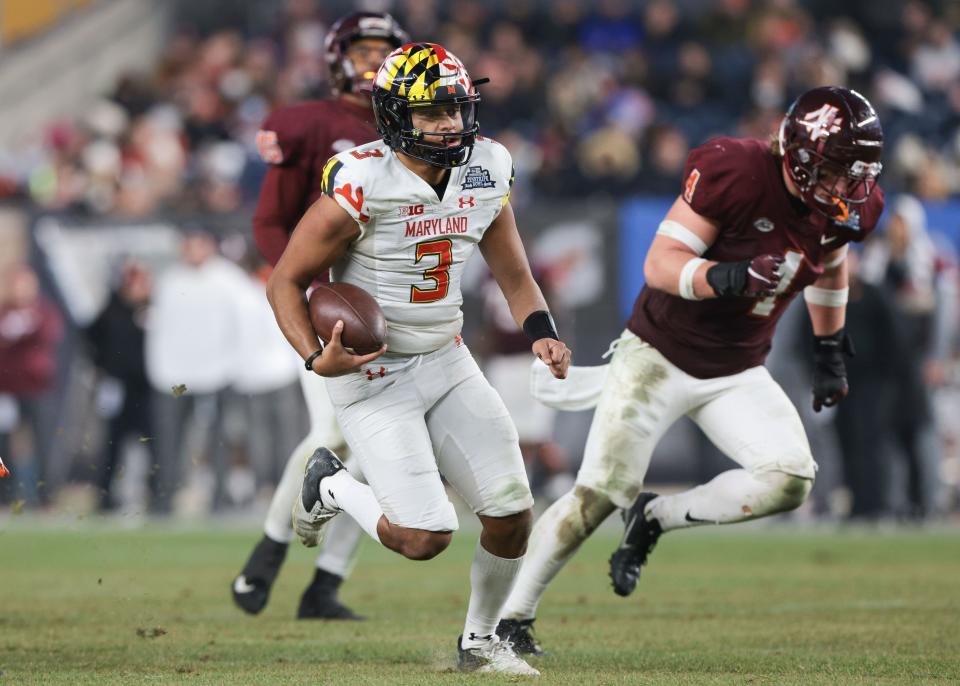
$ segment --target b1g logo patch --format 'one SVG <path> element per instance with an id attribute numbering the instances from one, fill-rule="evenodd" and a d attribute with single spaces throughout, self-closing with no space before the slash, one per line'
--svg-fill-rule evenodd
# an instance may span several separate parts
<path id="1" fill-rule="evenodd" d="M 402 217 L 422 215 L 424 214 L 425 207 L 422 203 L 418 205 L 402 206 L 399 209 L 399 216 Z"/>
<path id="2" fill-rule="evenodd" d="M 697 185 L 701 175 L 698 169 L 694 168 L 689 175 L 686 181 L 683 196 L 684 199 L 688 204 L 692 202 Z"/>
<path id="3" fill-rule="evenodd" d="M 472 166 L 467 168 L 465 178 L 462 184 L 462 190 L 489 188 L 495 188 L 495 181 L 491 179 L 489 171 L 484 169 L 480 166 Z"/>

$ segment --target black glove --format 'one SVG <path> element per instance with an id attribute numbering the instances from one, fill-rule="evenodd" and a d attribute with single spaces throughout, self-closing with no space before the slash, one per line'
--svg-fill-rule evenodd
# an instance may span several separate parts
<path id="1" fill-rule="evenodd" d="M 852 342 L 842 329 L 830 336 L 815 336 L 813 386 L 813 408 L 817 413 L 824 407 L 832 407 L 841 401 L 849 392 L 843 355 L 846 354 L 852 357 L 856 354 Z"/>
<path id="2" fill-rule="evenodd" d="M 774 294 L 782 276 L 781 267 L 785 259 L 779 255 L 766 254 L 738 262 L 721 262 L 709 268 L 706 274 L 707 282 L 719 297 L 743 296 L 748 297 L 768 297 Z"/>

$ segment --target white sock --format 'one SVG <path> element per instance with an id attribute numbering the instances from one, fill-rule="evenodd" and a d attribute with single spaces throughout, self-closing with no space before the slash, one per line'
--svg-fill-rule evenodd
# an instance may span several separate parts
<path id="1" fill-rule="evenodd" d="M 326 531 L 320 546 L 320 551 L 316 559 L 315 567 L 344 578 L 348 577 L 355 564 L 360 543 L 364 532 L 354 519 L 348 516 L 336 516 L 325 526 Z"/>
<path id="2" fill-rule="evenodd" d="M 344 469 L 321 480 L 319 486 L 323 505 L 331 505 L 340 509 L 349 514 L 364 531 L 375 540 L 380 543 L 377 527 L 379 520 L 383 515 L 383 511 L 376 499 L 371 488 L 355 479 L 348 471 Z"/>
<path id="3" fill-rule="evenodd" d="M 510 619 L 531 619 L 535 617 L 539 602 L 548 585 L 574 554 L 581 544 L 604 519 L 615 509 L 614 505 L 594 491 L 579 486 L 553 503 L 538 519 L 529 538 L 528 549 L 514 588 L 504 608 L 503 617 Z"/>
<path id="4" fill-rule="evenodd" d="M 317 568 L 344 578 L 348 577 L 354 567 L 362 538 L 363 531 L 354 519 L 348 516 L 337 516 L 326 525 L 326 533 L 320 545 L 320 551 L 314 564 Z M 352 476 L 362 483 L 366 483 L 356 459 L 349 459 L 349 449 L 342 445 L 336 452 Z"/>
<path id="5" fill-rule="evenodd" d="M 651 501 L 644 512 L 648 518 L 656 519 L 664 531 L 707 523 L 714 524 L 735 523 L 793 509 L 801 503 L 809 491 L 812 481 L 780 472 L 767 472 L 754 474 L 742 469 L 736 469 L 722 473 L 706 484 L 678 494 L 658 497 Z"/>
<path id="6" fill-rule="evenodd" d="M 485 645 L 495 632 L 505 602 L 513 586 L 522 563 L 523 557 L 512 559 L 498 557 L 490 553 L 478 542 L 470 571 L 471 591 L 461 645 L 464 649 Z"/>

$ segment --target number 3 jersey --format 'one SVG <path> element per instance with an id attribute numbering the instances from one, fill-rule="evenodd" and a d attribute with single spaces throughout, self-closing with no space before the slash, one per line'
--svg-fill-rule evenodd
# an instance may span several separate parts
<path id="1" fill-rule="evenodd" d="M 450 177 L 441 200 L 434 188 L 408 168 L 383 142 L 370 143 L 338 154 L 326 162 L 321 188 L 357 221 L 361 232 L 342 259 L 332 267 L 333 280 L 354 284 L 373 295 L 383 310 L 387 324 L 387 346 L 391 353 L 416 354 L 433 351 L 452 340 L 461 330 L 462 321 L 460 281 L 467 259 L 508 200 L 513 179 L 511 156 L 506 148 L 490 139 L 478 137 L 471 158 L 465 165 L 450 170 Z"/>
<path id="2" fill-rule="evenodd" d="M 746 260 L 761 254 L 781 254 L 785 257 L 784 274 L 776 295 L 769 298 L 719 298 L 693 302 L 644 286 L 636 301 L 627 328 L 649 343 L 680 369 L 699 379 L 731 375 L 762 364 L 769 352 L 776 323 L 795 295 L 822 275 L 824 256 L 851 241 L 860 241 L 874 228 L 884 207 L 884 194 L 877 187 L 865 204 L 848 210 L 842 218 L 831 219 L 810 210 L 788 193 L 782 177 L 781 158 L 772 152 L 769 145 L 759 140 L 716 138 L 689 153 L 682 196 L 695 212 L 719 224 L 719 236 L 702 257 L 721 262 Z"/>

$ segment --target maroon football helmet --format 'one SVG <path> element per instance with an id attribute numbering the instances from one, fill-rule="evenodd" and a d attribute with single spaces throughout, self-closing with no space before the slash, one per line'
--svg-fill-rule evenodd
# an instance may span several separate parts
<path id="1" fill-rule="evenodd" d="M 347 50 L 354 41 L 366 38 L 378 38 L 388 41 L 393 49 L 410 42 L 409 36 L 389 13 L 355 12 L 339 19 L 332 25 L 325 38 L 325 58 L 329 68 L 331 85 L 334 91 L 340 93 L 354 91 L 359 83 L 353 64 L 347 56 Z"/>
<path id="2" fill-rule="evenodd" d="M 798 189 L 805 204 L 832 219 L 841 223 L 846 221 L 851 207 L 865 203 L 874 188 L 882 167 L 883 132 L 876 112 L 867 99 L 855 91 L 837 87 L 818 87 L 803 94 L 790 106 L 779 128 L 779 143 L 788 175 Z"/>

